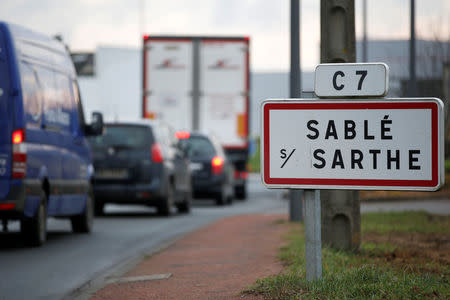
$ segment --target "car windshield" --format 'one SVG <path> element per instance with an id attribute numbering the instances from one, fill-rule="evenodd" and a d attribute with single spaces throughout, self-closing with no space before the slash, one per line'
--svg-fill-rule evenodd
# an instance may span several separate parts
<path id="1" fill-rule="evenodd" d="M 138 126 L 125 126 L 112 125 L 108 126 L 105 126 L 105 130 L 103 135 L 89 138 L 91 145 L 95 148 L 112 147 L 135 148 L 139 148 L 144 147 L 150 144 L 151 142 L 149 139 L 148 130 L 146 127 Z"/>
<path id="2" fill-rule="evenodd" d="M 180 140 L 180 143 L 185 145 L 186 150 L 189 158 L 198 157 L 207 157 L 214 156 L 216 153 L 214 147 L 209 139 L 202 137 L 189 137 L 191 138 L 187 139 Z"/>

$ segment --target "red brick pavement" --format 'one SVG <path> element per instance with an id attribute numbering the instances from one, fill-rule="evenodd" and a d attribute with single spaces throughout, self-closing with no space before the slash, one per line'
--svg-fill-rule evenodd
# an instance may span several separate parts
<path id="1" fill-rule="evenodd" d="M 288 227 L 279 225 L 276 221 L 281 219 L 286 220 L 288 216 L 282 215 L 241 215 L 223 219 L 190 234 L 174 243 L 165 250 L 150 257 L 141 262 L 137 267 L 122 276 L 127 277 L 172 273 L 168 279 L 129 282 L 125 283 L 112 283 L 97 292 L 92 296 L 91 300 L 106 299 L 241 299 L 259 299 L 252 295 L 240 295 L 241 290 L 254 283 L 257 279 L 282 272 L 282 266 L 277 257 L 278 251 L 282 243 L 282 236 L 286 231 Z"/>

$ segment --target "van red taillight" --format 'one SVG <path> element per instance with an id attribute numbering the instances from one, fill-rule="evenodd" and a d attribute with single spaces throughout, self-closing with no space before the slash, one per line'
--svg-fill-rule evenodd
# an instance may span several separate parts
<path id="1" fill-rule="evenodd" d="M 12 137 L 13 150 L 12 165 L 12 178 L 17 179 L 24 178 L 26 174 L 26 165 L 27 157 L 25 141 L 25 129 L 18 129 L 13 132 Z"/>
<path id="2" fill-rule="evenodd" d="M 23 129 L 18 129 L 20 130 L 15 130 L 12 135 L 12 143 L 15 144 L 19 144 L 23 142 L 24 142 L 25 138 L 25 134 Z"/>
<path id="3" fill-rule="evenodd" d="M 215 156 L 211 161 L 212 171 L 212 173 L 217 175 L 218 174 L 222 173 L 223 169 L 224 162 L 223 158 L 219 156 Z"/>
<path id="4" fill-rule="evenodd" d="M 159 143 L 156 143 L 152 145 L 151 152 L 152 161 L 156 163 L 160 163 L 163 162 L 163 158 L 162 151 L 161 147 Z"/>

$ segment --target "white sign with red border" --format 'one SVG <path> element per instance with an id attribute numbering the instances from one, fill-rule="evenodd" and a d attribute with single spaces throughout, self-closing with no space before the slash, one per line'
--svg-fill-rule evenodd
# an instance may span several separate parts
<path id="1" fill-rule="evenodd" d="M 309 99 L 269 100 L 262 103 L 261 166 L 262 182 L 270 188 L 330 189 L 377 190 L 411 190 L 434 191 L 444 184 L 444 147 L 443 104 L 441 100 L 436 98 L 412 98 L 404 99 L 313 100 Z"/>

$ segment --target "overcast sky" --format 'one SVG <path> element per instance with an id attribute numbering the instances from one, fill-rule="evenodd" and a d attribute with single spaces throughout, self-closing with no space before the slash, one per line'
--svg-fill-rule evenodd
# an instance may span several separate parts
<path id="1" fill-rule="evenodd" d="M 230 35 L 245 35 L 251 37 L 251 62 L 253 71 L 287 71 L 289 67 L 289 8 L 290 0 L 101 0 L 1 0 L 0 11 L 0 19 L 29 27 L 50 35 L 61 34 L 72 50 L 86 50 L 91 51 L 100 46 L 140 47 L 142 34 Z M 368 39 L 409 39 L 409 0 L 368 0 Z M 447 41 L 450 37 L 450 0 L 416 0 L 416 25 L 418 38 L 433 39 L 437 34 Z M 301 63 L 305 70 L 312 69 L 319 61 L 320 21 L 320 0 L 301 0 Z M 356 30 L 357 39 L 362 36 L 362 0 L 355 0 Z"/>

